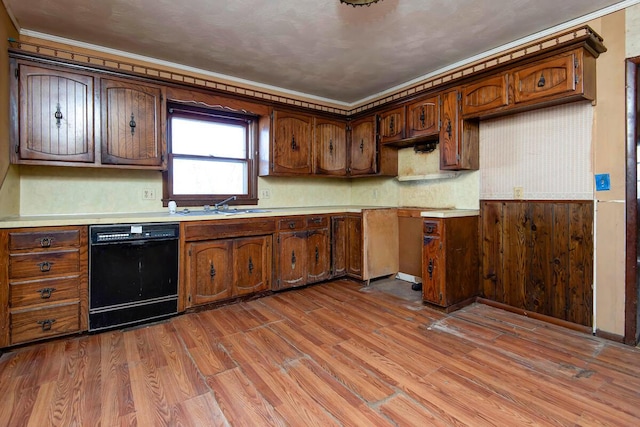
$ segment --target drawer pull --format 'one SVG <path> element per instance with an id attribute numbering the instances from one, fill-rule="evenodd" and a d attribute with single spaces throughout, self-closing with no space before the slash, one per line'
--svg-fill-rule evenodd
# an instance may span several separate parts
<path id="1" fill-rule="evenodd" d="M 40 298 L 43 299 L 49 299 L 54 291 L 57 289 L 53 288 L 50 288 L 46 287 L 48 288 L 43 288 L 36 291 L 39 293 L 40 293 Z"/>
<path id="2" fill-rule="evenodd" d="M 41 272 L 49 272 L 51 269 L 53 264 L 52 262 L 45 261 L 38 263 L 38 265 L 39 267 Z"/>
<path id="3" fill-rule="evenodd" d="M 41 324 L 42 332 L 46 332 L 51 330 L 53 323 L 57 320 L 55 319 L 47 319 L 45 320 L 36 321 L 40 326 Z"/>
<path id="4" fill-rule="evenodd" d="M 44 238 L 40 239 L 40 246 L 44 248 L 50 247 L 52 243 L 53 239 L 54 238 L 48 237 L 42 237 Z"/>
<path id="5" fill-rule="evenodd" d="M 433 233 L 435 231 L 435 227 L 432 225 L 427 225 L 426 228 L 426 232 L 429 233 Z"/>
<path id="6" fill-rule="evenodd" d="M 295 227 L 295 223 L 294 222 L 290 222 L 289 224 L 289 228 L 292 229 L 296 228 Z"/>

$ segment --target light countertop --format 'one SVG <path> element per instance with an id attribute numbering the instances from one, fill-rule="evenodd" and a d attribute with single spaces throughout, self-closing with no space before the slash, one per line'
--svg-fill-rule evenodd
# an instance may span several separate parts
<path id="1" fill-rule="evenodd" d="M 170 214 L 168 210 L 160 212 L 115 213 L 91 214 L 46 215 L 32 216 L 10 216 L 0 218 L 0 228 L 40 227 L 47 226 L 84 225 L 103 224 L 165 222 L 199 221 L 206 220 L 226 220 L 236 218 L 250 218 L 321 214 L 350 213 L 359 213 L 366 209 L 381 209 L 390 207 L 376 206 L 321 206 L 313 207 L 265 208 L 266 212 L 245 213 L 229 215 L 195 213 L 184 215 L 179 207 L 177 214 Z M 432 217 L 443 218 L 478 215 L 479 210 L 441 209 L 435 209 L 425 208 L 421 213 L 421 217 Z"/>

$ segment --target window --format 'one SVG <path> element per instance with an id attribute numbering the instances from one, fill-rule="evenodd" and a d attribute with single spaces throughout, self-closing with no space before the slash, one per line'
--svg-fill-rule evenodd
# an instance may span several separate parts
<path id="1" fill-rule="evenodd" d="M 180 206 L 210 205 L 236 195 L 238 204 L 256 204 L 257 175 L 254 160 L 255 143 L 257 129 L 255 116 L 242 114 L 223 112 L 215 110 L 177 104 L 169 104 L 168 115 L 168 169 L 164 176 L 164 204 L 173 199 Z"/>

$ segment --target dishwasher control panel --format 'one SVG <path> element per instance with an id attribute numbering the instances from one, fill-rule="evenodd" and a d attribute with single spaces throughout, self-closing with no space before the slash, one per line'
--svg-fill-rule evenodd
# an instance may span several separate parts
<path id="1" fill-rule="evenodd" d="M 117 242 L 164 239 L 177 239 L 179 236 L 179 223 L 164 223 L 158 224 L 154 223 L 152 224 L 130 224 L 98 225 L 90 227 L 91 243 L 93 244 Z"/>

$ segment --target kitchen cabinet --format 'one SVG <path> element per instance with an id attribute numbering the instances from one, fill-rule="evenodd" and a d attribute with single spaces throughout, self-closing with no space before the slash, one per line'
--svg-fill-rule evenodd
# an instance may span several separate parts
<path id="1" fill-rule="evenodd" d="M 0 297 L 0 347 L 18 344 L 87 330 L 88 254 L 87 227 L 47 227 L 39 228 L 8 229 L 0 231 Z"/>
<path id="2" fill-rule="evenodd" d="M 407 137 L 411 138 L 426 137 L 433 136 L 437 137 L 440 129 L 440 98 L 437 94 L 411 103 L 407 105 L 406 121 Z"/>
<path id="3" fill-rule="evenodd" d="M 200 305 L 267 290 L 270 282 L 271 267 L 271 236 L 258 236 L 230 239 L 222 239 L 203 242 L 195 242 L 187 245 L 187 251 L 189 258 L 189 272 L 187 278 L 191 292 L 190 305 Z"/>
<path id="4" fill-rule="evenodd" d="M 325 215 L 318 216 L 298 217 L 283 218 L 278 221 L 276 260 L 277 271 L 273 290 L 280 290 L 323 281 L 330 277 L 330 246 L 329 217 Z"/>
<path id="5" fill-rule="evenodd" d="M 479 294 L 479 267 L 478 236 L 479 216 L 444 218 L 425 218 L 423 224 L 422 277 L 422 283 L 423 301 L 443 308 L 448 311 L 452 311 L 469 302 Z"/>
<path id="6" fill-rule="evenodd" d="M 338 176 L 347 176 L 347 122 L 316 117 L 315 121 L 314 142 L 315 164 L 314 173 L 319 175 Z"/>
<path id="7" fill-rule="evenodd" d="M 462 116 L 474 115 L 491 110 L 495 111 L 508 105 L 508 84 L 509 76 L 506 72 L 498 75 L 489 77 L 468 85 L 463 86 L 462 91 Z"/>
<path id="8" fill-rule="evenodd" d="M 313 121 L 314 117 L 311 115 L 280 110 L 274 110 L 272 114 L 272 145 L 271 143 L 272 157 L 271 169 L 273 175 L 310 175 L 312 172 L 312 155 Z"/>
<path id="9" fill-rule="evenodd" d="M 462 95 L 459 87 L 445 92 L 441 96 L 441 125 L 439 141 L 440 149 L 440 169 L 445 170 L 477 170 L 479 166 L 479 122 L 476 120 L 463 120 L 461 114 L 461 103 Z"/>
<path id="10" fill-rule="evenodd" d="M 347 276 L 362 280 L 362 219 L 360 214 L 342 214 L 331 217 L 331 276 L 335 278 Z"/>
<path id="11" fill-rule="evenodd" d="M 371 115 L 352 121 L 350 124 L 351 133 L 350 134 L 350 147 L 349 166 L 348 171 L 351 176 L 370 175 L 375 175 L 378 171 L 377 159 L 376 126 L 376 115 Z"/>
<path id="12" fill-rule="evenodd" d="M 179 311 L 194 306 L 216 302 L 269 290 L 271 286 L 273 250 L 273 233 L 275 229 L 275 220 L 266 218 L 255 219 L 194 221 L 181 224 L 181 240 L 183 259 L 181 270 L 181 279 L 182 287 Z"/>
<path id="13" fill-rule="evenodd" d="M 382 145 L 394 142 L 399 141 L 405 138 L 406 110 L 404 105 L 383 112 L 378 115 L 379 125 L 380 142 Z"/>
<path id="14" fill-rule="evenodd" d="M 537 102 L 573 96 L 577 96 L 591 99 L 595 99 L 595 59 L 583 49 L 577 49 L 566 53 L 535 62 L 531 64 L 517 68 L 513 70 L 514 100 L 515 105 L 531 102 Z"/>
<path id="15" fill-rule="evenodd" d="M 90 164 L 94 162 L 95 151 L 94 128 L 94 78 L 93 74 L 76 71 L 70 71 L 60 67 L 31 64 L 23 61 L 12 60 L 11 65 L 15 79 L 11 89 L 12 104 L 11 109 L 11 120 L 13 124 L 11 159 L 13 163 L 36 164 Z"/>
<path id="16" fill-rule="evenodd" d="M 165 115 L 164 90 L 161 86 L 117 79 L 110 79 L 102 78 L 100 83 L 101 87 L 102 140 L 101 145 L 101 159 L 103 164 L 124 165 L 162 169 L 166 168 L 166 139 L 163 133 L 166 120 Z"/>

